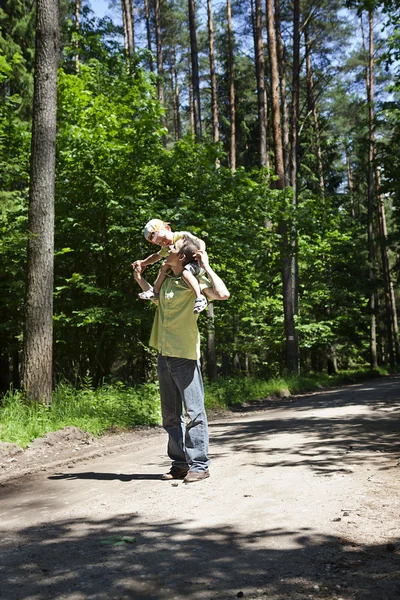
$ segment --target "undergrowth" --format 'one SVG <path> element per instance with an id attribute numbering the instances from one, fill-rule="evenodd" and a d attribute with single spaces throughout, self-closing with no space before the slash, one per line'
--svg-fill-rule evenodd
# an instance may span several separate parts
<path id="1" fill-rule="evenodd" d="M 18 391 L 7 393 L 0 402 L 0 441 L 15 443 L 24 448 L 35 439 L 49 432 L 58 430 L 66 426 L 75 426 L 97 437 L 110 429 L 128 429 L 140 425 L 155 425 L 161 422 L 158 383 L 149 383 L 130 388 L 121 383 L 105 385 L 95 389 L 88 383 L 78 390 L 67 384 L 59 384 L 54 393 L 52 404 L 48 406 L 27 400 L 22 392 Z M 365 369 L 342 372 L 338 375 L 317 374 L 308 376 L 290 377 L 265 380 L 249 377 L 228 378 L 205 384 L 205 404 L 207 409 L 226 409 L 241 404 L 271 397 L 277 397 L 309 392 L 324 388 L 389 374 L 388 370 L 381 368 L 373 371 Z"/>

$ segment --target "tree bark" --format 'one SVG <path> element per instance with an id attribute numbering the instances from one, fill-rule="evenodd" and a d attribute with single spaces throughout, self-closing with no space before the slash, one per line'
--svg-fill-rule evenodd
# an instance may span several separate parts
<path id="1" fill-rule="evenodd" d="M 217 86 L 215 66 L 214 30 L 211 0 L 207 0 L 208 24 L 209 55 L 210 70 L 211 92 L 212 115 L 213 131 L 213 139 L 216 144 L 219 140 L 218 112 L 217 95 Z"/>
<path id="2" fill-rule="evenodd" d="M 80 16 L 81 0 L 75 0 L 75 32 L 78 33 L 80 29 Z M 80 68 L 79 61 L 79 42 L 77 39 L 75 42 L 76 53 L 75 56 L 75 72 L 78 73 Z"/>
<path id="3" fill-rule="evenodd" d="M 369 46 L 368 67 L 366 75 L 366 80 L 368 100 L 369 128 L 368 180 L 368 199 L 367 222 L 368 251 L 369 259 L 369 275 L 371 284 L 370 303 L 371 322 L 370 325 L 370 351 L 371 355 L 370 360 L 372 368 L 377 368 L 378 364 L 377 357 L 376 332 L 376 269 L 374 251 L 374 238 L 373 225 L 374 203 L 374 165 L 375 143 L 374 110 L 374 63 L 373 54 L 374 50 L 373 33 L 373 11 L 369 11 Z"/>
<path id="4" fill-rule="evenodd" d="M 158 79 L 157 83 L 158 97 L 159 102 L 164 106 L 164 77 L 163 56 L 161 26 L 160 0 L 155 0 L 155 20 L 156 42 L 157 67 Z"/>
<path id="5" fill-rule="evenodd" d="M 297 339 L 294 321 L 294 303 L 292 258 L 293 250 L 290 239 L 291 230 L 287 223 L 282 220 L 277 227 L 281 237 L 281 246 L 280 250 L 281 256 L 283 292 L 284 317 L 286 342 L 286 360 L 288 371 L 292 373 L 298 373 L 298 360 Z M 267 29 L 270 66 L 271 88 L 272 123 L 274 148 L 275 171 L 278 178 L 276 182 L 277 188 L 282 190 L 285 186 L 285 178 L 283 152 L 279 84 L 279 75 L 275 29 L 273 0 L 266 0 Z"/>
<path id="6" fill-rule="evenodd" d="M 254 34 L 255 56 L 255 60 L 257 84 L 258 113 L 259 131 L 260 143 L 259 147 L 260 151 L 260 165 L 269 168 L 269 162 L 267 136 L 267 115 L 266 98 L 265 73 L 265 64 L 263 34 L 263 25 L 261 0 L 255 0 L 255 21 Z"/>
<path id="7" fill-rule="evenodd" d="M 287 101 L 285 67 L 285 54 L 283 41 L 281 32 L 280 19 L 280 11 L 279 0 L 274 0 L 275 8 L 275 21 L 277 44 L 278 65 L 280 84 L 280 91 L 282 111 L 282 125 L 283 147 L 283 153 L 285 176 L 287 182 L 291 181 L 290 156 L 289 133 L 289 114 Z M 299 71 L 296 64 L 296 56 L 294 56 L 293 65 L 294 73 Z M 294 54 L 296 54 L 296 48 L 294 48 Z"/>
<path id="8" fill-rule="evenodd" d="M 179 140 L 181 137 L 181 130 L 180 107 L 180 97 L 178 76 L 176 62 L 176 53 L 174 49 L 173 54 L 172 79 L 173 98 L 174 118 L 175 140 Z"/>
<path id="9" fill-rule="evenodd" d="M 385 291 L 385 298 L 387 317 L 388 341 L 391 364 L 400 363 L 400 348 L 398 324 L 396 302 L 392 278 L 390 268 L 389 254 L 387 244 L 387 229 L 385 209 L 381 191 L 380 170 L 376 165 L 375 177 L 378 207 L 380 238 L 383 271 L 383 275 Z M 393 354 L 393 342 L 395 352 Z"/>
<path id="10" fill-rule="evenodd" d="M 309 28 L 307 23 L 304 28 L 305 49 L 306 57 L 306 72 L 308 108 L 313 117 L 313 121 L 316 144 L 314 148 L 314 152 L 317 156 L 317 160 L 319 179 L 319 185 L 322 198 L 325 198 L 325 184 L 320 132 L 318 114 L 315 100 L 314 87 L 314 82 L 311 58 L 311 43 L 309 37 Z"/>
<path id="11" fill-rule="evenodd" d="M 51 402 L 52 392 L 53 283 L 54 277 L 54 205 L 57 91 L 57 73 L 59 53 L 59 0 L 38 0 L 36 11 L 36 41 L 31 166 L 28 227 L 29 232 L 26 313 L 24 337 L 24 362 L 23 385 L 29 397 L 37 401 Z"/>
<path id="12" fill-rule="evenodd" d="M 132 0 L 122 0 L 122 8 L 124 29 L 125 47 L 128 59 L 132 59 L 134 52 L 134 25 L 133 8 L 133 4 Z"/>
<path id="13" fill-rule="evenodd" d="M 150 23 L 149 0 L 144 0 L 145 17 L 146 29 L 147 42 L 147 46 L 149 53 L 149 67 L 152 73 L 154 71 L 154 67 L 153 62 L 152 55 L 151 32 Z"/>
<path id="14" fill-rule="evenodd" d="M 231 1 L 227 0 L 227 22 L 228 44 L 228 66 L 229 88 L 229 98 L 230 120 L 230 134 L 229 157 L 230 167 L 233 173 L 236 169 L 236 126 L 235 103 L 235 73 L 234 69 L 233 46 L 232 20 L 231 9 Z"/>
<path id="15" fill-rule="evenodd" d="M 195 0 L 189 0 L 189 21 L 190 39 L 191 53 L 192 79 L 193 105 L 194 127 L 195 134 L 197 138 L 202 138 L 201 115 L 200 92 L 199 70 L 198 61 L 198 54 L 195 11 Z"/>
<path id="16" fill-rule="evenodd" d="M 212 301 L 208 305 L 208 317 L 207 340 L 207 373 L 209 381 L 216 381 L 218 376 L 217 367 L 216 345 L 215 342 L 215 326 L 214 311 L 214 307 Z"/>

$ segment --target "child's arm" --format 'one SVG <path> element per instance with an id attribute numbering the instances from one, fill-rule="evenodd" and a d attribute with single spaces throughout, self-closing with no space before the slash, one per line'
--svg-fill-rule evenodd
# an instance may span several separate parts
<path id="1" fill-rule="evenodd" d="M 142 260 L 136 260 L 132 265 L 135 270 L 140 268 L 140 272 L 143 272 L 146 268 L 148 266 L 157 262 L 162 258 L 159 253 L 155 253 L 151 255 L 150 255 L 146 258 Z"/>
<path id="2" fill-rule="evenodd" d="M 136 268 L 134 268 L 133 273 L 134 278 L 141 288 L 143 292 L 148 292 L 148 291 L 153 289 L 151 285 L 143 278 L 142 277 L 140 270 Z M 150 299 L 154 302 L 154 301 L 151 297 Z M 157 304 L 158 300 L 155 303 Z"/>

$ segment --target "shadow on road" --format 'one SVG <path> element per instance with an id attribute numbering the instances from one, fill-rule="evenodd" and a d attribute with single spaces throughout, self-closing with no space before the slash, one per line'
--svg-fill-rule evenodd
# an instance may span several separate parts
<path id="1" fill-rule="evenodd" d="M 47 478 L 51 480 L 68 480 L 83 479 L 107 481 L 116 480 L 124 482 L 128 482 L 136 480 L 161 480 L 161 475 L 149 474 L 121 474 L 113 473 L 91 472 L 81 472 L 77 473 L 63 473 L 52 475 Z"/>
<path id="2" fill-rule="evenodd" d="M 392 378 L 388 381 L 369 382 L 310 396 L 272 406 L 259 415 L 253 414 L 254 420 L 247 419 L 224 422 L 214 422 L 210 425 L 212 445 L 222 447 L 228 446 L 234 451 L 247 451 L 257 465 L 266 467 L 281 466 L 293 467 L 306 465 L 311 469 L 323 476 L 338 472 L 344 472 L 353 465 L 362 463 L 367 455 L 371 462 L 371 453 L 375 453 L 381 462 L 379 453 L 400 453 L 400 378 Z M 297 442 L 294 435 L 290 453 L 287 452 L 287 436 L 292 434 L 302 434 L 306 438 Z M 212 431 L 218 428 L 222 428 L 213 442 Z"/>
<path id="3" fill-rule="evenodd" d="M 0 561 L 2 597 L 8 600 L 70 598 L 116 599 L 213 598 L 223 599 L 234 598 L 241 592 L 248 597 L 267 598 L 272 600 L 310 598 L 315 600 L 333 596 L 363 600 L 387 600 L 399 597 L 400 585 L 398 578 L 399 556 L 379 547 L 357 547 L 335 537 L 313 536 L 311 531 L 257 531 L 245 536 L 234 528 L 191 529 L 190 523 L 170 522 L 163 524 L 145 524 L 141 515 L 128 515 L 108 520 L 73 519 L 20 530 L 17 543 L 3 538 Z M 290 535 L 294 541 L 290 550 L 265 549 L 269 539 Z M 131 542 L 115 546 L 123 536 L 128 536 Z"/>

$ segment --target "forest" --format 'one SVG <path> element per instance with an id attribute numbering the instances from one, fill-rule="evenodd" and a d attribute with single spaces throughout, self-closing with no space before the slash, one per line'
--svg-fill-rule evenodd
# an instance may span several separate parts
<path id="1" fill-rule="evenodd" d="M 250 376 L 266 379 L 282 374 L 333 373 L 356 366 L 394 366 L 400 362 L 397 311 L 399 301 L 400 145 L 400 4 L 399 0 L 228 0 L 221 2 L 187 0 L 112 0 L 110 16 L 97 18 L 87 0 L 0 0 L 0 393 L 25 388 L 33 398 L 50 402 L 52 390 L 65 382 L 76 387 L 90 380 L 92 387 L 118 383 L 130 386 L 155 380 L 155 354 L 148 344 L 155 306 L 138 298 L 139 289 L 132 277 L 132 262 L 154 252 L 142 235 L 146 221 L 157 217 L 171 223 L 172 230 L 188 230 L 205 241 L 213 268 L 224 279 L 231 295 L 228 302 L 211 304 L 200 316 L 203 370 L 209 380 Z M 157 263 L 145 272 L 150 281 L 158 273 Z"/>

